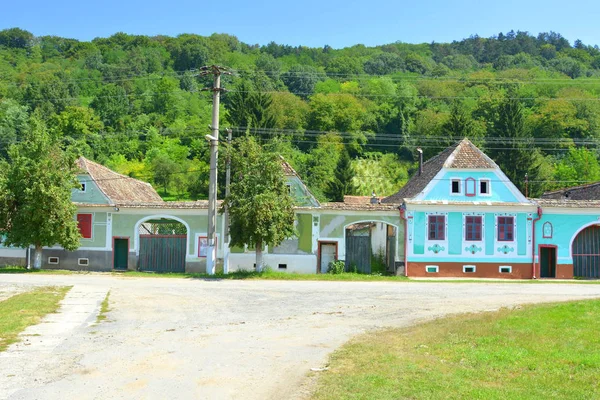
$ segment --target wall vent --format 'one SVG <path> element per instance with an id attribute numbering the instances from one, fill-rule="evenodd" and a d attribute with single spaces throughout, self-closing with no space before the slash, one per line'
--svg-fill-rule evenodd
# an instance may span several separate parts
<path id="1" fill-rule="evenodd" d="M 476 271 L 476 266 L 474 265 L 464 265 L 463 268 L 463 273 L 475 273 Z"/>
<path id="2" fill-rule="evenodd" d="M 439 271 L 439 266 L 435 265 L 426 265 L 426 272 L 429 273 L 438 273 Z"/>

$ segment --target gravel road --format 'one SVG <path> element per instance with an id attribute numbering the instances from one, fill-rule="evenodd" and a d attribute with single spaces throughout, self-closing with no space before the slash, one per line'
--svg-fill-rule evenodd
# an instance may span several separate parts
<path id="1" fill-rule="evenodd" d="M 133 278 L 91 274 L 87 275 L 0 275 L 0 292 L 42 285 L 72 285 L 78 296 L 91 292 L 95 306 L 90 309 L 80 308 L 68 332 L 58 334 L 62 339 L 37 351 L 25 351 L 25 345 L 14 345 L 0 356 L 0 398 L 21 399 L 166 399 L 278 399 L 307 397 L 306 375 L 311 368 L 325 365 L 328 355 L 354 335 L 373 329 L 392 326 L 403 326 L 453 313 L 490 310 L 527 303 L 600 297 L 600 285 L 563 284 L 391 282 L 220 281 L 155 278 Z M 110 309 L 107 322 L 94 323 L 100 300 L 110 290 Z M 38 339 L 43 342 L 44 333 Z"/>

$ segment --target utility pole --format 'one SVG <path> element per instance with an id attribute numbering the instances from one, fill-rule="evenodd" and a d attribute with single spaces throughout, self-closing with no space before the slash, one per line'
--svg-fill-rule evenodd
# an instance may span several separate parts
<path id="1" fill-rule="evenodd" d="M 229 268 L 229 255 L 230 251 L 229 246 L 229 241 L 230 237 L 229 232 L 229 214 L 228 209 L 229 208 L 225 207 L 224 230 L 224 242 L 225 244 L 224 249 L 226 252 L 224 259 L 223 272 L 227 275 Z M 227 148 L 226 169 L 226 181 L 225 194 L 227 198 L 230 194 L 231 164 L 231 154 L 232 130 L 228 128 L 227 131 L 227 142 L 228 146 Z"/>
<path id="2" fill-rule="evenodd" d="M 201 90 L 213 91 L 213 98 L 212 121 L 211 127 L 212 135 L 206 135 L 210 142 L 210 162 L 209 195 L 208 226 L 207 232 L 208 240 L 207 257 L 206 272 L 214 275 L 217 261 L 216 252 L 217 241 L 216 234 L 217 195 L 217 170 L 218 152 L 219 130 L 219 117 L 220 95 L 223 90 L 220 85 L 222 74 L 231 74 L 222 67 L 216 65 L 206 66 L 200 68 L 200 76 L 214 75 L 214 80 L 213 87 Z"/>

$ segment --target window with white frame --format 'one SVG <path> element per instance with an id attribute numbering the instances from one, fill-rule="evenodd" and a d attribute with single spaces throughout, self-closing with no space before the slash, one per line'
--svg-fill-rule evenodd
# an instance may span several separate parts
<path id="1" fill-rule="evenodd" d="M 465 241 L 482 241 L 482 230 L 483 232 L 482 226 L 483 224 L 481 216 L 465 216 Z"/>
<path id="2" fill-rule="evenodd" d="M 491 183 L 489 179 L 481 179 L 479 182 L 479 191 L 480 195 L 487 195 L 491 194 L 491 189 L 490 185 Z"/>
<path id="3" fill-rule="evenodd" d="M 460 194 L 461 192 L 461 179 L 452 179 L 451 182 L 451 194 Z"/>
<path id="4" fill-rule="evenodd" d="M 445 215 L 428 215 L 428 240 L 445 240 Z"/>
<path id="5" fill-rule="evenodd" d="M 514 241 L 514 216 L 497 216 L 497 241 Z"/>

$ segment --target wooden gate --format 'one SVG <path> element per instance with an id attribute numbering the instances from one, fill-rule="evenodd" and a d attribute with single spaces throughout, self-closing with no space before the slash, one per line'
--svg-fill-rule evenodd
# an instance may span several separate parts
<path id="1" fill-rule="evenodd" d="M 358 272 L 369 274 L 371 273 L 371 256 L 372 252 L 371 247 L 371 243 L 370 224 L 366 228 L 360 229 L 346 229 L 346 252 L 345 265 L 346 271 L 353 271 L 355 267 Z"/>
<path id="2" fill-rule="evenodd" d="M 396 247 L 396 241 L 395 230 L 392 226 L 388 226 L 388 234 L 386 242 L 386 259 L 387 269 L 388 273 L 395 273 L 396 271 L 395 261 Z"/>
<path id="3" fill-rule="evenodd" d="M 587 228 L 579 233 L 573 242 L 572 248 L 574 276 L 576 277 L 595 278 L 600 278 L 600 226 L 595 225 Z"/>
<path id="4" fill-rule="evenodd" d="M 187 249 L 187 240 L 186 229 L 184 225 L 176 221 L 162 220 L 156 220 L 148 221 L 140 225 L 139 236 L 140 243 L 138 268 L 142 271 L 165 272 L 185 272 L 185 265 Z"/>

